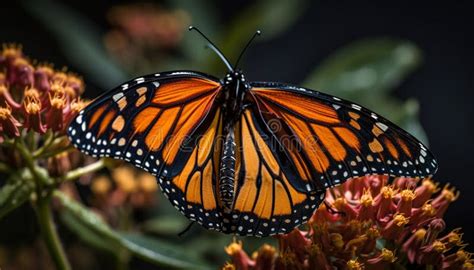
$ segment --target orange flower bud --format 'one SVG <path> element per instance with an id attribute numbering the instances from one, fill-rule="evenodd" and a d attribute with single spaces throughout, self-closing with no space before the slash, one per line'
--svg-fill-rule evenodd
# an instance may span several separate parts
<path id="1" fill-rule="evenodd" d="M 225 248 L 225 252 L 231 257 L 232 263 L 236 268 L 237 269 L 242 270 L 246 270 L 251 268 L 255 266 L 255 262 L 250 259 L 247 254 L 242 248 L 242 242 L 240 241 L 238 242 L 234 242 L 229 245 Z"/>
<path id="2" fill-rule="evenodd" d="M 18 137 L 20 134 L 18 127 L 22 125 L 16 120 L 12 114 L 11 108 L 8 106 L 6 107 L 0 107 L 0 126 L 2 129 L 4 134 L 11 137 Z"/>

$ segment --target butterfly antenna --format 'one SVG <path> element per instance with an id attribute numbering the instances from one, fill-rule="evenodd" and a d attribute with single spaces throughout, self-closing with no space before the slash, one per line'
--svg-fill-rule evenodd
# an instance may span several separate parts
<path id="1" fill-rule="evenodd" d="M 261 35 L 261 31 L 259 30 L 258 29 L 247 43 L 243 50 L 241 52 L 237 60 L 235 65 L 233 66 L 236 67 L 237 67 L 239 63 L 241 58 L 254 39 L 258 36 Z"/>
<path id="2" fill-rule="evenodd" d="M 220 50 L 211 42 L 209 38 L 202 33 L 199 29 L 193 26 L 190 26 L 188 29 L 189 31 L 194 30 L 198 32 L 202 37 L 208 41 L 208 42 L 207 46 L 213 50 L 221 59 L 230 71 L 232 71 L 234 70 L 232 66 L 228 60 Z"/>

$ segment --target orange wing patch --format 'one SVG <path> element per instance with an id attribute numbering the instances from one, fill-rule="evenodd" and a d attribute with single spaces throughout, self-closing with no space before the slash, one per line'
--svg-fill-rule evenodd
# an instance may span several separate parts
<path id="1" fill-rule="evenodd" d="M 155 151 L 159 149 L 162 145 L 170 130 L 173 124 L 179 110 L 179 107 L 174 107 L 163 111 L 156 122 L 150 130 L 149 134 L 145 138 L 145 143 L 151 151 Z M 149 127 L 152 122 L 139 122 L 141 128 L 136 130 L 143 130 Z"/>
<path id="2" fill-rule="evenodd" d="M 236 170 L 237 174 L 244 168 L 244 174 L 241 180 L 237 177 L 236 186 L 238 186 L 238 182 L 243 181 L 241 186 L 236 195 L 234 209 L 243 212 L 253 213 L 258 217 L 264 219 L 269 219 L 274 216 L 290 215 L 294 205 L 302 203 L 307 197 L 306 193 L 300 193 L 292 187 L 281 170 L 274 154 L 259 133 L 252 119 L 251 113 L 247 109 L 242 117 L 240 129 L 236 129 L 236 135 L 237 149 L 241 149 L 241 155 L 237 155 L 236 163 L 238 170 Z M 257 183 L 258 178 L 260 183 Z"/>
<path id="3" fill-rule="evenodd" d="M 320 140 L 321 140 L 326 149 L 332 156 L 335 160 L 339 161 L 343 161 L 345 158 L 347 153 L 344 147 L 331 130 L 330 128 L 318 125 L 313 124 L 311 126 Z"/>
<path id="4" fill-rule="evenodd" d="M 165 158 L 165 162 L 169 164 L 173 163 L 183 141 L 191 134 L 193 130 L 199 123 L 199 119 L 202 119 L 207 113 L 212 103 L 211 100 L 215 99 L 215 94 L 213 95 L 209 95 L 203 98 L 199 99 L 184 106 L 182 110 L 175 128 L 173 133 L 169 137 L 163 150 L 163 157 Z"/>
<path id="5" fill-rule="evenodd" d="M 327 157 L 322 150 L 316 137 L 311 135 L 312 133 L 309 128 L 307 124 L 303 121 L 289 114 L 282 113 L 282 115 L 301 141 L 302 145 L 311 161 L 313 166 L 315 167 L 318 172 L 324 172 L 329 166 L 329 161 Z"/>
<path id="6" fill-rule="evenodd" d="M 98 136 L 100 137 L 109 126 L 110 123 L 116 114 L 115 110 L 112 109 L 107 112 L 100 123 L 99 127 Z"/>
<path id="7" fill-rule="evenodd" d="M 198 143 L 199 146 L 194 149 L 191 155 L 188 159 L 184 168 L 180 173 L 171 180 L 174 185 L 185 194 L 188 203 L 201 204 L 205 210 L 212 210 L 216 208 L 217 204 L 215 187 L 213 183 L 214 176 L 213 171 L 214 162 L 213 161 L 216 148 L 214 147 L 217 140 L 217 136 L 221 126 L 220 115 L 218 111 L 210 127 L 203 135 Z"/>
<path id="8" fill-rule="evenodd" d="M 134 127 L 135 132 L 140 133 L 146 130 L 147 128 L 156 117 L 159 113 L 162 110 L 158 109 L 160 108 L 148 107 L 139 112 L 137 116 L 135 117 L 133 121 Z"/>
<path id="9" fill-rule="evenodd" d="M 256 89 L 252 91 L 256 96 L 289 109 L 311 119 L 325 123 L 330 123 L 334 124 L 339 123 L 338 115 L 334 109 L 326 105 L 292 93 L 270 89 Z"/>
<path id="10" fill-rule="evenodd" d="M 202 95 L 206 95 L 218 91 L 221 87 L 219 83 L 212 81 L 196 78 L 192 78 L 188 79 L 170 82 L 160 86 L 153 98 L 152 102 L 160 106 L 165 106 L 174 105 L 183 101 L 184 100 L 190 100 L 197 97 Z"/>
<path id="11" fill-rule="evenodd" d="M 399 138 L 396 138 L 398 144 L 401 148 L 405 154 L 411 158 L 412 158 L 412 154 L 409 149 L 405 142 Z"/>
<path id="12" fill-rule="evenodd" d="M 345 143 L 354 149 L 360 149 L 361 145 L 359 140 L 355 134 L 351 131 L 348 129 L 344 127 L 335 127 L 333 129 Z"/>
<path id="13" fill-rule="evenodd" d="M 399 155 L 398 151 L 394 145 L 389 139 L 385 138 L 384 137 L 383 143 L 384 141 L 384 144 L 392 156 L 397 160 L 399 159 Z"/>
<path id="14" fill-rule="evenodd" d="M 383 151 L 384 149 L 381 143 L 375 138 L 374 137 L 373 141 L 368 144 L 368 145 L 370 149 L 373 153 L 379 153 Z"/>
<path id="15" fill-rule="evenodd" d="M 101 115 L 102 115 L 105 110 L 106 105 L 104 105 L 100 107 L 92 114 L 91 120 L 89 122 L 88 128 L 91 129 L 99 119 Z"/>

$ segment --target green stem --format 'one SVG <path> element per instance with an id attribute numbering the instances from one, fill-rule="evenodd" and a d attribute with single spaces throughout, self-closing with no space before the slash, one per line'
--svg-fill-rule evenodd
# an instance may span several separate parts
<path id="1" fill-rule="evenodd" d="M 33 130 L 29 130 L 27 134 L 25 140 L 26 138 L 26 145 L 30 151 L 33 151 L 35 147 L 35 132 Z"/>
<path id="2" fill-rule="evenodd" d="M 69 263 L 64 250 L 61 243 L 57 232 L 55 226 L 53 219 L 52 212 L 50 207 L 51 197 L 47 195 L 47 197 L 39 199 L 36 209 L 37 215 L 39 221 L 39 225 L 41 229 L 43 238 L 55 264 L 57 269 L 62 270 L 68 270 L 72 268 Z"/>
<path id="3" fill-rule="evenodd" d="M 40 173 L 39 172 L 36 167 L 37 167 L 34 160 L 31 155 L 29 151 L 26 147 L 22 139 L 18 138 L 19 139 L 15 140 L 15 145 L 16 147 L 19 151 L 24 160 L 25 161 L 28 168 L 34 177 L 35 180 L 40 180 L 40 185 L 43 184 L 51 184 L 51 180 Z"/>
<path id="4" fill-rule="evenodd" d="M 85 174 L 94 172 L 103 168 L 107 165 L 105 159 L 101 159 L 97 161 L 84 167 L 81 167 L 69 172 L 64 176 L 60 179 L 61 182 L 74 180 L 80 177 Z"/>
<path id="5" fill-rule="evenodd" d="M 54 138 L 54 133 L 50 130 L 48 130 L 46 134 L 44 136 L 45 138 L 43 146 L 36 150 L 33 155 L 35 157 L 37 157 L 44 153 L 51 145 L 54 141 L 55 137 Z"/>
<path id="6" fill-rule="evenodd" d="M 62 153 L 64 153 L 72 150 L 75 148 L 71 145 L 68 146 L 56 149 L 49 151 L 48 152 L 41 155 L 35 156 L 33 157 L 38 158 L 46 158 L 53 157 Z"/>

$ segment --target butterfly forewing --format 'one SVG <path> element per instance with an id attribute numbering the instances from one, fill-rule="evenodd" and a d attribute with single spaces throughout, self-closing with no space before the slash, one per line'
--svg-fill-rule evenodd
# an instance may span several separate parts
<path id="1" fill-rule="evenodd" d="M 215 191 L 218 153 L 215 141 L 221 131 L 222 119 L 219 106 L 214 103 L 221 90 L 221 85 L 214 79 L 194 72 L 174 72 L 141 77 L 126 83 L 100 97 L 82 111 L 71 124 L 68 129 L 70 139 L 76 147 L 87 154 L 122 159 L 159 177 L 160 187 L 175 207 L 190 219 L 200 222 L 207 228 L 219 229 L 219 214 L 217 210 L 217 200 Z"/>
<path id="2" fill-rule="evenodd" d="M 434 174 L 437 168 L 437 164 L 433 156 L 421 142 L 389 121 L 365 108 L 329 95 L 306 89 L 272 83 L 253 83 L 250 91 L 250 95 L 269 131 L 277 137 L 279 142 L 290 140 L 291 144 L 281 143 L 283 151 L 297 170 L 297 177 L 289 180 L 296 188 L 302 191 L 300 181 L 311 179 L 312 184 L 306 186 L 307 191 L 323 189 L 340 184 L 350 178 L 373 174 L 384 174 L 396 176 L 423 177 Z"/>

